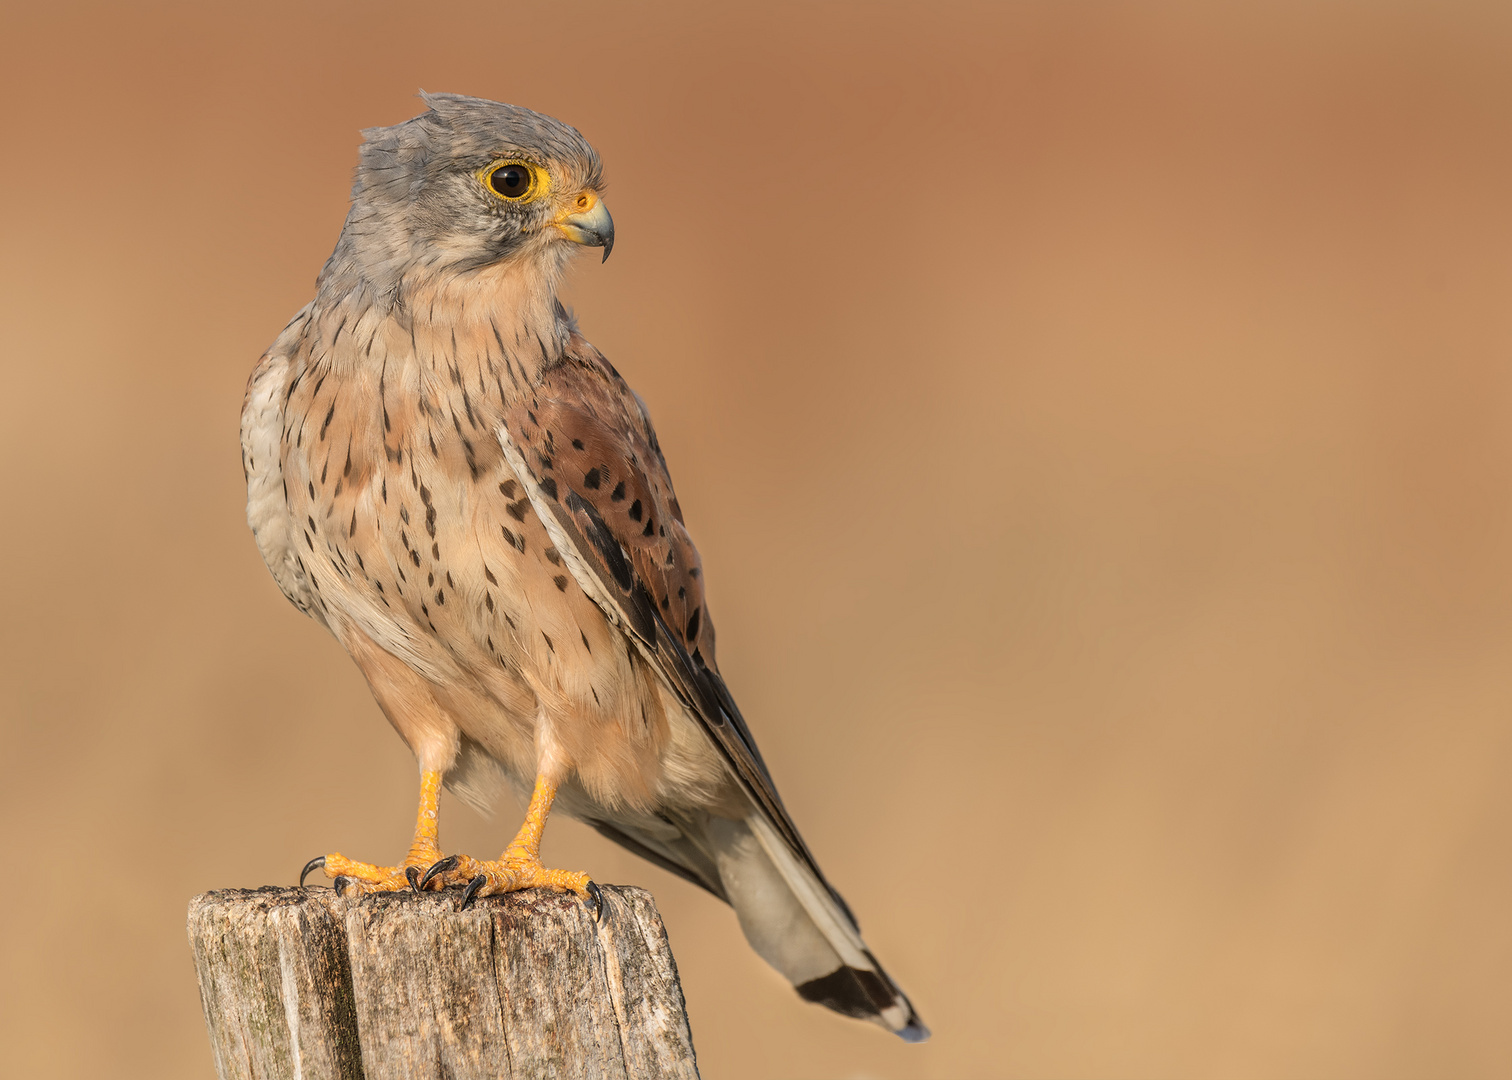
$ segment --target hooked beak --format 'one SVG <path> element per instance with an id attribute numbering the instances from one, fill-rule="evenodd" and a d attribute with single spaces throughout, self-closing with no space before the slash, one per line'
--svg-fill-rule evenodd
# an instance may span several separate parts
<path id="1" fill-rule="evenodd" d="M 592 192 L 582 192 L 571 202 L 569 210 L 558 216 L 553 223 L 570 242 L 591 247 L 602 247 L 604 252 L 602 261 L 606 261 L 612 248 L 614 240 L 614 224 L 605 204 Z"/>

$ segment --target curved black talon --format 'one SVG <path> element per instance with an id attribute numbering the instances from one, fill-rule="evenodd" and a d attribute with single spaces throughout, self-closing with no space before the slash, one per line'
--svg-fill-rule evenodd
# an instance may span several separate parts
<path id="1" fill-rule="evenodd" d="M 345 876 L 338 876 L 333 881 L 333 888 L 337 896 L 342 896 L 345 888 L 352 880 Z"/>
<path id="2" fill-rule="evenodd" d="M 299 886 L 304 887 L 305 879 L 309 873 L 318 868 L 323 868 L 326 860 L 324 854 L 311 860 L 306 864 L 301 873 L 299 880 Z"/>
<path id="3" fill-rule="evenodd" d="M 601 922 L 604 905 L 601 889 L 591 880 L 585 885 L 591 899 L 594 920 L 596 924 Z"/>
<path id="4" fill-rule="evenodd" d="M 431 865 L 420 880 L 418 890 L 423 890 L 431 879 L 439 874 L 445 873 L 455 869 L 459 862 L 459 858 L 456 854 L 444 858 Z"/>
<path id="5" fill-rule="evenodd" d="M 479 874 L 470 881 L 464 891 L 458 910 L 464 910 L 470 905 L 479 889 L 487 882 L 486 874 Z"/>
<path id="6" fill-rule="evenodd" d="M 417 893 L 421 892 L 420 873 L 418 867 L 411 866 L 406 868 L 405 875 L 413 891 Z"/>

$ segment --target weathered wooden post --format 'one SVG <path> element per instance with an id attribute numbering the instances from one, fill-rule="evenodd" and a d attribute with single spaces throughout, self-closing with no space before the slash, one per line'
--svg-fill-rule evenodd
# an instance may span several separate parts
<path id="1" fill-rule="evenodd" d="M 650 894 L 638 888 L 602 886 L 603 910 L 599 923 L 577 898 L 536 890 L 477 900 L 466 911 L 457 911 L 458 891 L 342 899 L 327 889 L 273 888 L 208 892 L 191 900 L 187 922 L 217 1071 L 221 1080 L 315 1080 L 409 1080 L 540 1077 L 697 1078 L 696 1062 L 678 976 L 661 920 Z"/>

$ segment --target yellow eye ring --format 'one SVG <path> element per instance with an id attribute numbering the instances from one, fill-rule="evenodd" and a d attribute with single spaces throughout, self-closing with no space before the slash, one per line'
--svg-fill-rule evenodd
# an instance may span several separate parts
<path id="1" fill-rule="evenodd" d="M 532 163 L 518 160 L 504 160 L 492 163 L 478 174 L 479 179 L 490 192 L 502 201 L 513 203 L 526 203 L 545 193 L 550 185 L 545 170 Z"/>

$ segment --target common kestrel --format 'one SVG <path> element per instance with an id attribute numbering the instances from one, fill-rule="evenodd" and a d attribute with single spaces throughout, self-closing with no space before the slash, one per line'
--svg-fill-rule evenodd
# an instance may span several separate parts
<path id="1" fill-rule="evenodd" d="M 701 569 L 645 406 L 557 301 L 558 283 L 578 246 L 612 248 L 599 156 L 575 128 L 524 108 L 455 95 L 430 94 L 422 116 L 364 134 L 348 217 L 310 303 L 296 315 L 252 371 L 240 422 L 250 524 L 266 564 L 289 601 L 329 629 L 360 667 L 381 709 L 419 759 L 420 801 L 414 841 L 399 866 L 363 864 L 334 853 L 315 861 L 347 894 L 464 885 L 463 900 L 536 886 L 574 892 L 597 905 L 597 889 L 586 874 L 545 868 L 538 859 L 542 829 L 553 802 L 624 846 L 730 902 L 751 945 L 808 999 L 919 1041 L 929 1034 L 907 999 L 866 948 L 847 905 L 825 879 L 784 807 L 743 717 L 719 674 Z M 443 854 L 436 835 L 440 786 L 481 807 L 509 783 L 530 794 L 524 826 L 497 860 Z"/>

